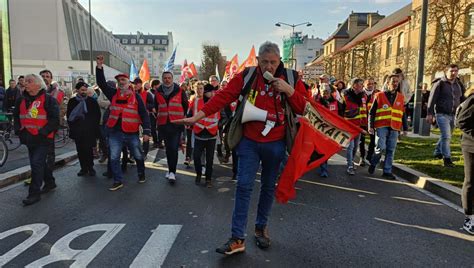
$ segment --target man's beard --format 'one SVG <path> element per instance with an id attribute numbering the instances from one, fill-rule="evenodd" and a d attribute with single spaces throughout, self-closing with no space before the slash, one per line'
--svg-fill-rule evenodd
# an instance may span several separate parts
<path id="1" fill-rule="evenodd" d="M 130 88 L 128 83 L 123 85 L 119 84 L 118 86 L 122 95 L 128 95 L 129 92 L 131 92 Z"/>

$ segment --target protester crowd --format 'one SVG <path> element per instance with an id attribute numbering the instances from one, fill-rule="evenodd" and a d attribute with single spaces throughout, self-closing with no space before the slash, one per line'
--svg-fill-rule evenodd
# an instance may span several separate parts
<path id="1" fill-rule="evenodd" d="M 70 138 L 75 141 L 80 167 L 77 176 L 95 176 L 94 159 L 101 163 L 107 162 L 107 170 L 103 175 L 113 180 L 109 190 L 116 191 L 124 187 L 124 174 L 129 163 L 136 163 L 138 184 L 147 181 L 145 163 L 149 150 L 156 148 L 165 149 L 168 168 L 165 177 L 170 184 L 175 184 L 179 179 L 176 172 L 180 150 L 185 154 L 184 164 L 195 168 L 195 183 L 209 188 L 213 187 L 214 153 L 222 164 L 233 162 L 232 179 L 236 181 L 235 204 L 232 219 L 231 237 L 217 252 L 228 255 L 245 250 L 245 235 L 251 196 L 257 171 L 261 168 L 261 187 L 255 226 L 255 240 L 260 249 L 271 246 L 267 226 L 275 192 L 275 187 L 282 164 L 288 156 L 287 151 L 286 130 L 291 119 L 286 116 L 288 108 L 298 115 L 303 114 L 308 99 L 321 103 L 327 109 L 361 128 L 361 133 L 351 140 L 345 154 L 347 161 L 347 175 L 351 176 L 367 165 L 369 175 L 374 173 L 383 155 L 382 178 L 395 179 L 392 169 L 395 152 L 400 135 L 406 135 L 413 118 L 414 87 L 409 84 L 402 70 L 397 68 L 382 81 L 367 77 L 342 81 L 325 74 L 320 76 L 317 83 L 308 86 L 293 72 L 284 68 L 280 60 L 280 50 L 276 44 L 265 42 L 258 51 L 258 66 L 247 68 L 229 81 L 220 81 L 216 75 L 203 81 L 193 78 L 179 85 L 174 83 L 172 72 L 164 72 L 160 80 L 143 81 L 138 78 L 131 81 L 128 74 L 118 74 L 113 81 L 107 81 L 104 74 L 102 56 L 97 57 L 96 77 L 97 85 L 89 85 L 83 81 L 76 82 L 73 96 L 68 96 L 53 80 L 53 74 L 47 70 L 10 80 L 8 90 L 0 92 L 4 112 L 13 112 L 16 133 L 27 147 L 32 171 L 32 178 L 27 198 L 23 200 L 24 205 L 30 205 L 40 201 L 42 195 L 57 188 L 53 174 L 55 132 L 62 126 L 69 127 Z M 455 121 L 464 134 L 462 145 L 465 162 L 465 181 L 463 189 L 463 204 L 466 216 L 464 229 L 474 235 L 472 172 L 474 150 L 473 135 L 473 87 L 466 90 L 457 77 L 459 67 L 453 64 L 446 67 L 445 77 L 433 81 L 431 87 L 424 83 L 422 94 L 422 117 L 439 127 L 441 134 L 433 156 L 444 159 L 444 167 L 453 167 L 450 151 L 450 141 Z M 266 122 L 253 121 L 242 123 L 242 134 L 235 146 L 229 146 L 229 130 L 244 97 L 253 105 L 268 112 Z M 320 177 L 330 177 L 330 168 L 326 162 L 320 166 Z M 275 79 L 270 80 L 264 76 L 265 71 L 271 73 Z M 459 117 L 454 116 L 459 106 Z"/>

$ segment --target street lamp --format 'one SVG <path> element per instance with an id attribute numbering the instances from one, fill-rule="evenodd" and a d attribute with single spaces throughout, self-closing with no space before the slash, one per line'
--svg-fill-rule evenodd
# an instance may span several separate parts
<path id="1" fill-rule="evenodd" d="M 91 6 L 91 0 L 89 0 L 89 25 L 90 43 L 90 72 L 91 78 L 94 74 L 93 69 L 93 58 L 92 37 L 92 23 Z M 90 84 L 90 81 L 89 82 Z"/>
<path id="2" fill-rule="evenodd" d="M 295 38 L 295 27 L 301 26 L 302 25 L 306 25 L 306 27 L 308 27 L 312 26 L 312 23 L 308 22 L 301 23 L 297 24 L 290 24 L 282 22 L 278 22 L 274 25 L 277 27 L 282 27 L 282 25 L 283 25 L 287 26 L 292 27 L 292 34 L 291 38 Z M 290 60 L 294 61 L 293 68 L 294 69 L 296 70 L 296 60 L 294 56 L 294 47 L 292 47 L 292 59 Z"/>

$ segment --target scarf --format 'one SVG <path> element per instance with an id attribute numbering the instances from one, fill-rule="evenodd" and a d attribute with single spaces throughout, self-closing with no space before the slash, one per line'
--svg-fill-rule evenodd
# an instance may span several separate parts
<path id="1" fill-rule="evenodd" d="M 70 122 L 74 122 L 78 120 L 83 120 L 85 119 L 85 115 L 88 113 L 86 101 L 87 97 L 83 97 L 78 94 L 75 98 L 79 102 L 71 112 L 71 113 L 68 120 Z"/>

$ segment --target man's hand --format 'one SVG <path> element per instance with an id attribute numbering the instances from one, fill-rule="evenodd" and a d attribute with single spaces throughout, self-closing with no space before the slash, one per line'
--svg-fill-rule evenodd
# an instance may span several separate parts
<path id="1" fill-rule="evenodd" d="M 290 97 L 294 94 L 295 90 L 284 80 L 279 78 L 277 78 L 270 82 L 272 86 L 276 91 L 285 93 L 288 97 Z"/>
<path id="2" fill-rule="evenodd" d="M 192 125 L 199 121 L 200 120 L 205 117 L 205 116 L 204 112 L 200 111 L 198 113 L 193 116 L 193 117 L 176 120 L 171 121 L 171 123 L 175 124 L 184 125 Z"/>
<path id="3" fill-rule="evenodd" d="M 147 135 L 143 135 L 142 140 L 143 138 L 143 142 L 148 142 L 150 138 L 151 137 Z"/>
<path id="4" fill-rule="evenodd" d="M 103 67 L 104 59 L 103 55 L 98 55 L 96 58 L 97 68 L 102 69 Z"/>
<path id="5" fill-rule="evenodd" d="M 433 122 L 433 116 L 431 115 L 427 115 L 426 117 L 426 121 L 430 124 L 434 123 Z"/>
<path id="6" fill-rule="evenodd" d="M 375 131 L 374 128 L 370 128 L 368 131 L 370 135 L 374 135 Z"/>

